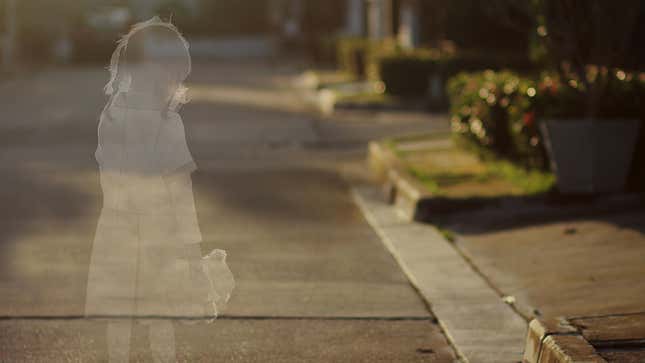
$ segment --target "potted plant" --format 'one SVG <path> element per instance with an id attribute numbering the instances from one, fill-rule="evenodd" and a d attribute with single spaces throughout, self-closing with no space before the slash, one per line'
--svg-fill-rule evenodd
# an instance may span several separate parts
<path id="1" fill-rule="evenodd" d="M 582 2 L 570 0 L 540 0 L 535 3 L 538 16 L 537 32 L 544 42 L 549 60 L 557 67 L 558 79 L 542 84 L 542 94 L 547 91 L 542 103 L 543 111 L 540 126 L 553 168 L 557 175 L 559 191 L 563 193 L 590 193 L 622 191 L 625 186 L 640 125 L 637 109 L 640 78 L 621 69 L 626 63 L 630 49 L 634 45 L 631 38 L 637 26 L 643 3 L 638 0 L 620 0 L 609 2 L 602 0 L 589 0 Z"/>
<path id="2" fill-rule="evenodd" d="M 504 19 L 512 21 L 516 14 L 529 15 L 535 25 L 540 58 L 556 73 L 549 76 L 543 76 L 537 89 L 529 89 L 529 96 L 535 98 L 537 119 L 556 176 L 559 191 L 566 194 L 581 193 L 616 192 L 624 189 L 639 131 L 642 114 L 639 98 L 643 95 L 642 73 L 625 71 L 628 67 L 638 66 L 639 62 L 633 60 L 637 43 L 633 38 L 645 8 L 640 0 L 584 0 L 535 0 L 524 2 L 515 2 L 511 0 L 494 0 L 491 7 Z"/>

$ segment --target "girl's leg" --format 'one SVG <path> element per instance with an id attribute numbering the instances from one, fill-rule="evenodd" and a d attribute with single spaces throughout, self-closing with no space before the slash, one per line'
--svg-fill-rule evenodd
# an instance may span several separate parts
<path id="1" fill-rule="evenodd" d="M 128 319 L 117 321 L 109 321 L 107 329 L 107 340 L 109 363 L 119 363 L 123 362 L 127 363 L 129 360 L 130 342 L 132 325 L 132 321 Z"/>
<path id="2" fill-rule="evenodd" d="M 165 363 L 176 362 L 175 339 L 174 329 L 172 321 L 168 320 L 159 320 L 149 325 L 149 336 L 150 346 L 154 362 Z"/>

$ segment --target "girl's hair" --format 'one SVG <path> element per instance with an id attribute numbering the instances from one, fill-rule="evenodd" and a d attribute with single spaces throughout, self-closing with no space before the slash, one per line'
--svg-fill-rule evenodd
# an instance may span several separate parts
<path id="1" fill-rule="evenodd" d="M 127 34 L 117 41 L 117 46 L 112 55 L 109 67 L 110 79 L 104 89 L 106 94 L 111 97 L 109 104 L 119 92 L 128 90 L 131 79 L 129 72 L 132 65 L 147 59 L 144 50 L 144 36 L 147 29 L 154 30 L 156 35 L 162 38 L 169 54 L 151 60 L 155 63 L 163 65 L 177 83 L 177 87 L 169 101 L 169 108 L 173 109 L 187 103 L 186 93 L 187 89 L 183 84 L 191 70 L 191 60 L 189 52 L 189 44 L 173 24 L 163 21 L 156 16 L 147 21 L 135 24 Z"/>

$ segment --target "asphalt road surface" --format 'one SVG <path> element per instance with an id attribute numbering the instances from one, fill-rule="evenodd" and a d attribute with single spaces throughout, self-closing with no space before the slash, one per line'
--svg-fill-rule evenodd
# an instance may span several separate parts
<path id="1" fill-rule="evenodd" d="M 306 110 L 289 84 L 297 69 L 284 64 L 232 63 L 197 63 L 190 81 L 194 100 L 182 110 L 189 146 L 200 169 L 193 176 L 195 196 L 204 241 L 202 249 L 225 248 L 237 285 L 225 316 L 210 325 L 176 325 L 178 361 L 229 362 L 452 362 L 454 355 L 428 309 L 352 202 L 348 184 L 360 175 L 366 141 L 376 136 L 445 127 L 441 120 L 421 120 L 394 114 L 368 114 L 334 120 L 319 120 Z M 107 73 L 98 67 L 45 70 L 0 84 L 0 317 L 0 362 L 106 361 L 105 322 L 82 318 L 90 250 L 102 201 L 95 159 L 97 117 L 105 101 L 101 91 Z M 145 329 L 136 325 L 133 335 L 131 360 L 151 361 Z"/>

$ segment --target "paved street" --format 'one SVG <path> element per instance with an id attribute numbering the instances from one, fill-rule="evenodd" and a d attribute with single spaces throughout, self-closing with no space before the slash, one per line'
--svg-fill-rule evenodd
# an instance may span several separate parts
<path id="1" fill-rule="evenodd" d="M 197 207 L 204 240 L 203 252 L 216 248 L 226 249 L 237 286 L 225 317 L 208 326 L 177 326 L 178 357 L 181 361 L 296 362 L 308 361 L 387 362 L 452 362 L 455 356 L 425 305 L 352 201 L 348 182 L 360 179 L 366 140 L 380 136 L 445 128 L 445 122 L 429 116 L 427 121 L 365 114 L 365 119 L 319 120 L 305 112 L 288 85 L 296 70 L 292 67 L 253 63 L 197 63 L 190 79 L 193 101 L 182 110 L 188 142 L 200 169 L 193 176 Z M 0 124 L 0 199 L 2 203 L 0 228 L 0 361 L 105 361 L 105 323 L 81 319 L 91 244 L 101 204 L 97 166 L 92 156 L 96 145 L 97 117 L 103 105 L 102 86 L 107 74 L 98 68 L 50 70 L 0 85 L 2 120 Z M 132 357 L 139 361 L 149 361 L 144 328 L 134 330 Z"/>

